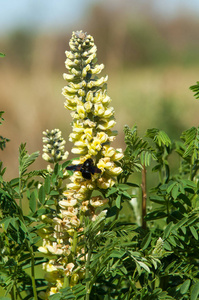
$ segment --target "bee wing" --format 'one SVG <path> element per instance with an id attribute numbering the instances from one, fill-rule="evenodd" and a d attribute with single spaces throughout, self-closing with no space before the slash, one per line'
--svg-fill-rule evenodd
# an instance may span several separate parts
<path id="1" fill-rule="evenodd" d="M 101 170 L 95 166 L 93 166 L 92 169 L 92 174 L 97 173 L 101 173 Z"/>
<path id="2" fill-rule="evenodd" d="M 73 165 L 66 167 L 67 170 L 78 171 L 80 171 L 82 167 L 82 164 L 78 164 L 80 165 Z"/>

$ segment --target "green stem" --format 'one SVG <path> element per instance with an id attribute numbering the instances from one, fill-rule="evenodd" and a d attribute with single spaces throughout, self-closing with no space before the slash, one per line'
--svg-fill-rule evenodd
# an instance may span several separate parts
<path id="1" fill-rule="evenodd" d="M 17 294 L 21 300 L 23 300 L 23 298 L 22 298 L 19 290 L 17 288 Z"/>
<path id="2" fill-rule="evenodd" d="M 34 300 L 35 300 L 39 299 L 37 297 L 36 285 L 35 280 L 35 271 L 34 267 L 35 263 L 34 257 L 33 248 L 28 245 L 28 248 L 30 252 L 31 256 L 31 275 L 32 285 L 34 297 Z"/>
<path id="3" fill-rule="evenodd" d="M 15 300 L 14 290 L 14 286 L 13 286 L 10 292 L 11 298 L 13 300 Z"/>
<path id="4" fill-rule="evenodd" d="M 141 186 L 142 192 L 142 228 L 145 229 L 146 229 L 146 219 L 145 221 L 146 213 L 146 205 L 147 197 L 146 180 L 146 169 L 145 165 L 143 165 L 142 176 L 142 182 Z"/>
<path id="5" fill-rule="evenodd" d="M 193 166 L 192 162 L 190 165 L 190 175 L 189 175 L 191 182 L 193 179 L 192 172 Z"/>
<path id="6" fill-rule="evenodd" d="M 75 257 L 76 252 L 77 242 L 78 238 L 77 240 L 77 231 L 75 231 L 73 238 L 73 243 L 71 251 Z"/>
<path id="7" fill-rule="evenodd" d="M 70 284 L 69 279 L 69 278 L 70 277 L 66 276 L 64 278 L 63 288 L 69 287 L 70 286 L 69 282 Z"/>
<path id="8" fill-rule="evenodd" d="M 21 190 L 22 186 L 22 182 L 21 173 L 19 170 L 19 206 L 22 211 L 22 192 Z"/>
<path id="9" fill-rule="evenodd" d="M 89 278 L 90 270 L 89 271 L 90 264 L 91 254 L 91 250 L 89 247 L 88 254 L 86 264 L 86 271 L 85 275 L 86 283 L 86 299 L 84 300 L 89 300 L 90 298 L 90 282 Z"/>
<path id="10" fill-rule="evenodd" d="M 169 205 L 169 199 L 167 199 L 166 202 L 167 211 L 168 223 L 170 222 L 170 218 Z"/>

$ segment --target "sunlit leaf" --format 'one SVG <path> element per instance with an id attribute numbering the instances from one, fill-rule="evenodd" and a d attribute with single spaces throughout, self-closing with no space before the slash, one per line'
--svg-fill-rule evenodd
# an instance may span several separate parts
<path id="1" fill-rule="evenodd" d="M 190 300 L 197 300 L 199 295 L 199 282 L 196 282 L 192 288 L 191 291 L 191 295 Z"/>
<path id="2" fill-rule="evenodd" d="M 186 294 L 188 292 L 191 281 L 192 280 L 188 279 L 181 285 L 180 289 L 180 293 L 182 294 Z"/>
<path id="3" fill-rule="evenodd" d="M 39 200 L 43 205 L 45 201 L 45 191 L 44 186 L 41 186 L 39 190 L 39 196 L 38 194 L 39 198 Z"/>

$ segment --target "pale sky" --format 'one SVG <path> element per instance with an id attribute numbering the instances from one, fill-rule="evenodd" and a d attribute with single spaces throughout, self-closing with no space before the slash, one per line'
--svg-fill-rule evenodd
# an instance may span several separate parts
<path id="1" fill-rule="evenodd" d="M 199 17 L 199 0 L 122 0 L 5 0 L 0 0 L 0 35 L 5 34 L 10 31 L 15 30 L 18 28 L 33 28 L 37 31 L 58 30 L 65 30 L 66 28 L 70 29 L 78 26 L 82 22 L 86 21 L 91 11 L 91 7 L 96 4 L 102 4 L 107 6 L 110 12 L 115 7 L 129 6 L 130 10 L 134 11 L 134 5 L 138 6 L 139 2 L 142 6 L 149 4 L 149 1 L 154 5 L 156 12 L 160 14 L 164 18 L 172 17 L 176 14 L 182 12 L 189 14 L 193 13 Z"/>

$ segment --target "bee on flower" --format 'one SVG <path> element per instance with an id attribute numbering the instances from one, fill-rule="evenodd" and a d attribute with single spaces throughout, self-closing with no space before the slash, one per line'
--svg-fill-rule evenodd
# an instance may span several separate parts
<path id="1" fill-rule="evenodd" d="M 112 129 L 116 123 L 114 116 L 114 108 L 110 105 L 111 99 L 107 94 L 107 86 L 108 76 L 100 77 L 99 75 L 104 68 L 104 64 L 97 64 L 97 49 L 92 36 L 82 31 L 77 31 L 72 34 L 70 42 L 69 41 L 70 50 L 65 52 L 66 56 L 65 64 L 67 71 L 63 77 L 69 83 L 63 88 L 62 93 L 65 98 L 64 106 L 71 112 L 72 124 L 72 131 L 69 136 L 69 141 L 73 143 L 71 152 L 79 156 L 78 160 L 74 160 L 71 165 L 67 165 L 66 170 L 70 176 L 70 181 L 67 185 L 58 204 L 60 209 L 58 216 L 54 218 L 54 240 L 50 241 L 50 234 L 46 237 L 42 247 L 39 249 L 44 253 L 50 253 L 57 255 L 57 259 L 52 260 L 45 265 L 45 270 L 53 275 L 53 283 L 51 279 L 49 291 L 50 295 L 57 292 L 62 286 L 63 279 L 66 275 L 70 286 L 77 284 L 79 280 L 83 278 L 85 273 L 85 265 L 83 264 L 87 257 L 85 250 L 78 242 L 83 237 L 84 223 L 84 216 L 90 217 L 93 222 L 98 219 L 105 218 L 106 210 L 103 211 L 103 207 L 108 204 L 108 199 L 102 197 L 102 195 L 92 196 L 93 190 L 106 189 L 112 187 L 115 183 L 118 175 L 122 173 L 122 168 L 117 163 L 123 156 L 122 150 L 113 148 L 110 144 L 115 138 L 115 133 Z M 64 142 L 61 138 L 58 129 L 51 132 L 46 131 L 44 141 L 45 142 L 43 158 L 50 162 L 56 162 L 67 157 L 68 153 L 64 151 Z M 82 265 L 78 265 L 76 261 L 79 256 L 81 257 Z M 53 150 L 56 144 L 57 151 Z"/>

